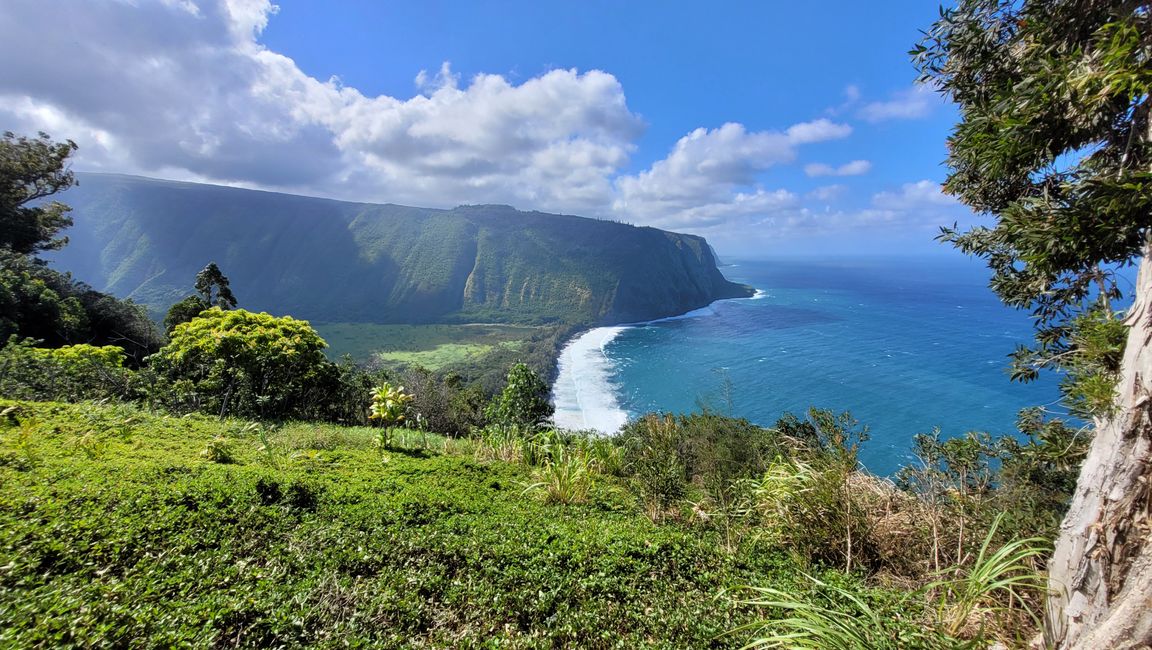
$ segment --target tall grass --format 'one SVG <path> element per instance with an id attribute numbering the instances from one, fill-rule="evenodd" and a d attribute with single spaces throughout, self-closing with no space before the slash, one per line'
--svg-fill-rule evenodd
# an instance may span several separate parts
<path id="1" fill-rule="evenodd" d="M 949 635 L 982 635 L 985 621 L 1020 614 L 1027 616 L 1039 627 L 1040 623 L 1038 608 L 1046 587 L 1046 580 L 1037 567 L 1037 562 L 1051 552 L 1050 544 L 1046 540 L 1036 537 L 1011 541 L 993 550 L 992 543 L 1004 517 L 1003 513 L 997 516 L 985 538 L 971 566 L 957 565 L 942 572 L 947 576 L 931 583 L 928 588 L 939 592 L 938 621 Z"/>
<path id="2" fill-rule="evenodd" d="M 593 464 L 582 452 L 559 445 L 553 449 L 549 459 L 532 473 L 534 481 L 525 488 L 524 493 L 540 491 L 544 493 L 546 502 L 567 505 L 586 501 L 594 482 L 595 469 Z"/>
<path id="3" fill-rule="evenodd" d="M 773 588 L 749 587 L 758 596 L 737 602 L 742 605 L 768 609 L 775 615 L 735 629 L 731 633 L 754 631 L 757 635 L 742 648 L 748 649 L 789 648 L 824 650 L 879 650 L 917 648 L 964 648 L 967 644 L 943 636 L 918 624 L 916 620 L 901 620 L 888 611 L 881 611 L 870 605 L 858 592 L 827 584 L 807 575 L 819 592 L 819 604 L 792 593 Z"/>

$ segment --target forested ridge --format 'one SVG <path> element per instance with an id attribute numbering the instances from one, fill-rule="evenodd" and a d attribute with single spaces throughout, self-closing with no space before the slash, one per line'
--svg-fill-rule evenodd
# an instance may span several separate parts
<path id="1" fill-rule="evenodd" d="M 442 322 L 502 322 L 540 324 L 597 324 L 646 320 L 682 313 L 722 298 L 750 295 L 748 288 L 724 280 L 707 241 L 700 237 L 587 218 L 520 211 L 500 205 L 462 206 L 449 210 L 345 202 L 208 185 L 162 181 L 119 175 L 78 174 L 78 185 L 61 195 L 79 217 L 68 231 L 69 245 L 51 256 L 52 261 L 102 290 L 140 302 L 159 315 L 183 296 L 187 280 L 210 260 L 220 263 L 249 308 L 332 322 L 417 323 Z"/>

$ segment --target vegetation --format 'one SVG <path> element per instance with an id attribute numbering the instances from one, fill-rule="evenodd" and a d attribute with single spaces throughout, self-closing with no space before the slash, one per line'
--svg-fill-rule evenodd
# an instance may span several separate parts
<path id="1" fill-rule="evenodd" d="M 47 268 L 36 254 L 61 249 L 69 239 L 59 236 L 60 231 L 70 226 L 69 207 L 59 202 L 44 200 L 74 185 L 74 176 L 67 166 L 67 159 L 77 148 L 74 142 L 55 143 L 43 132 L 38 138 L 18 137 L 6 131 L 0 139 L 0 344 L 13 340 L 36 339 L 51 347 L 73 344 L 116 345 L 126 349 L 132 362 L 137 363 L 159 346 L 160 337 L 142 309 L 132 303 L 98 292 L 68 276 Z"/>
<path id="2" fill-rule="evenodd" d="M 205 410 L 224 415 L 251 415 L 269 418 L 283 418 L 304 413 L 331 379 L 331 365 L 323 355 L 324 342 L 306 322 L 240 310 L 226 311 L 214 306 L 189 322 L 177 325 L 168 344 L 148 361 L 162 380 L 170 384 L 169 398 L 194 410 Z"/>
<path id="3" fill-rule="evenodd" d="M 1142 0 L 1030 0 L 1019 2 L 964 0 L 944 11 L 913 52 L 922 77 L 958 104 L 961 119 L 949 140 L 947 191 L 977 211 L 995 216 L 995 225 L 962 232 L 945 228 L 942 239 L 986 260 L 993 273 L 991 286 L 1006 304 L 1031 310 L 1037 321 L 1036 345 L 1017 351 L 1015 377 L 1028 380 L 1046 366 L 1067 372 L 1063 385 L 1069 406 L 1097 421 L 1095 439 L 1052 559 L 1047 643 L 1060 647 L 1110 647 L 1151 643 L 1152 568 L 1146 536 L 1134 533 L 1146 526 L 1149 445 L 1146 409 L 1152 360 L 1148 312 L 1152 289 L 1152 4 Z M 1131 310 L 1123 315 L 1117 307 L 1123 296 L 1115 272 L 1139 259 L 1141 266 Z"/>
<path id="4" fill-rule="evenodd" d="M 719 298 L 750 295 L 750 290 L 724 280 L 704 239 L 593 219 L 517 211 L 507 206 L 464 206 L 448 211 L 389 205 L 367 205 L 212 186 L 83 173 L 81 186 L 69 190 L 66 199 L 85 217 L 70 230 L 72 245 L 53 256 L 58 263 L 118 295 L 132 296 L 148 305 L 157 316 L 188 294 L 180 279 L 191 277 L 211 259 L 224 268 L 247 309 L 284 313 L 316 321 L 376 323 L 507 323 L 537 325 L 566 325 L 643 320 L 683 313 Z"/>
<path id="5" fill-rule="evenodd" d="M 40 252 L 59 249 L 67 243 L 67 238 L 58 236 L 60 231 L 72 225 L 72 221 L 68 214 L 71 208 L 57 201 L 41 202 L 75 184 L 74 175 L 67 166 L 67 160 L 78 148 L 74 141 L 54 142 L 43 132 L 36 138 L 19 137 L 10 132 L 5 132 L 0 139 L 0 248 L 22 256 L 32 256 Z"/>
<path id="6" fill-rule="evenodd" d="M 0 526 L 6 533 L 0 545 L 0 643 L 13 646 L 117 644 L 131 639 L 158 645 L 381 645 L 478 645 L 483 642 L 515 647 L 735 647 L 798 638 L 800 626 L 824 625 L 868 641 L 835 647 L 960 647 L 977 640 L 1017 638 L 1038 598 L 1035 540 L 1010 541 L 1009 518 L 997 518 L 988 535 L 968 541 L 960 563 L 937 572 L 910 560 L 926 553 L 915 541 L 925 519 L 907 519 L 903 536 L 881 534 L 898 506 L 921 515 L 926 504 L 894 490 L 882 504 L 863 486 L 878 480 L 859 473 L 846 477 L 833 470 L 836 456 L 785 435 L 787 425 L 851 421 L 847 416 L 791 418 L 768 430 L 712 414 L 651 418 L 626 441 L 565 432 L 491 425 L 464 441 L 396 428 L 382 456 L 375 429 L 300 422 L 277 426 L 197 415 L 173 417 L 122 404 L 0 403 Z M 849 573 L 842 553 L 812 552 L 824 545 L 843 549 L 849 532 L 843 527 L 806 528 L 814 518 L 845 511 L 840 490 L 812 491 L 820 482 L 845 480 L 862 526 L 851 532 L 858 559 Z M 650 507 L 652 461 L 661 445 L 675 452 L 679 486 L 655 524 Z M 830 639 L 809 628 L 814 648 Z M 783 479 L 785 465 L 801 470 L 795 480 Z M 778 449 L 801 461 L 767 456 Z"/>
<path id="7" fill-rule="evenodd" d="M 787 590 L 795 580 L 793 568 L 781 553 L 756 548 L 734 555 L 721 551 L 710 532 L 685 526 L 655 526 L 627 506 L 606 483 L 591 486 L 585 505 L 558 506 L 522 493 L 532 473 L 518 465 L 474 460 L 469 449 L 435 437 L 428 451 L 397 448 L 384 463 L 373 449 L 373 430 L 301 423 L 275 428 L 201 416 L 174 418 L 123 406 L 1 403 L 0 437 L 0 567 L 0 645 L 70 647 L 123 644 L 256 647 L 316 645 L 461 647 L 495 643 L 505 647 L 736 647 L 742 639 L 720 634 L 749 620 L 754 611 L 715 600 L 715 595 L 757 577 Z M 68 443 L 83 434 L 90 420 L 104 448 L 93 458 Z M 822 571 L 821 576 L 848 588 L 859 584 L 855 578 Z M 891 599 L 879 594 L 874 605 L 886 613 Z M 226 446 L 230 463 L 217 455 Z"/>
<path id="8" fill-rule="evenodd" d="M 165 316 L 164 325 L 166 333 L 170 335 L 177 325 L 190 321 L 202 312 L 215 306 L 223 310 L 235 309 L 237 305 L 236 299 L 230 289 L 230 283 L 214 262 L 209 264 L 196 275 L 194 287 L 198 294 L 188 296 L 172 305 Z"/>
<path id="9" fill-rule="evenodd" d="M 492 400 L 485 412 L 487 420 L 498 425 L 532 429 L 545 424 L 553 415 L 553 407 L 549 400 L 550 389 L 548 385 L 525 364 L 515 364 L 509 370 L 506 384 L 502 391 Z"/>

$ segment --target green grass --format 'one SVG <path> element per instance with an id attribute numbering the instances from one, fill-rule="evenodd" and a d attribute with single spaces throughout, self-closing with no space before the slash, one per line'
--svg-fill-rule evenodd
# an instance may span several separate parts
<path id="1" fill-rule="evenodd" d="M 487 324 L 446 325 L 442 324 L 418 325 L 388 325 L 368 323 L 335 323 L 313 322 L 313 326 L 329 344 L 328 355 L 335 359 L 347 354 L 359 361 L 367 361 L 374 358 L 423 366 L 432 370 L 438 370 L 451 365 L 472 362 L 499 348 L 516 349 L 542 328 L 530 326 Z"/>
<path id="2" fill-rule="evenodd" d="M 274 430 L 255 423 L 157 415 L 130 407 L 0 402 L 0 647 L 122 647 L 338 647 L 740 647 L 748 638 L 723 633 L 758 619 L 755 609 L 722 596 L 744 583 L 796 589 L 803 578 L 786 554 L 751 542 L 734 553 L 724 552 L 714 531 L 690 525 L 652 525 L 624 490 L 607 479 L 591 485 L 581 505 L 553 505 L 524 491 L 536 480 L 520 465 L 475 460 L 466 442 L 402 431 L 398 449 L 377 450 L 374 429 L 296 423 Z M 858 584 L 855 579 L 834 574 L 839 584 Z"/>

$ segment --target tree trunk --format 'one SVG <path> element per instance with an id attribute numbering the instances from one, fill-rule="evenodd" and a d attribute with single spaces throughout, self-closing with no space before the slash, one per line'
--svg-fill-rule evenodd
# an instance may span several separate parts
<path id="1" fill-rule="evenodd" d="M 1138 275 L 1135 301 L 1125 321 L 1130 327 L 1116 393 L 1116 409 L 1110 417 L 1097 418 L 1095 437 L 1085 460 L 1069 510 L 1063 522 L 1049 570 L 1050 594 L 1045 635 L 1049 645 L 1058 648 L 1095 649 L 1134 648 L 1152 645 L 1152 562 L 1150 506 L 1152 502 L 1152 301 L 1152 245 L 1146 244 Z"/>

